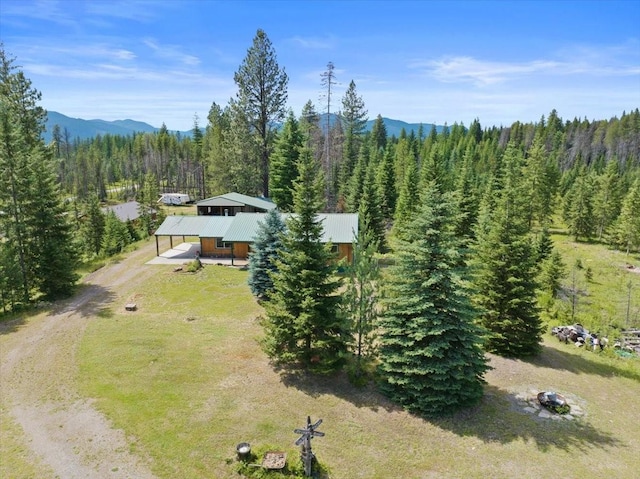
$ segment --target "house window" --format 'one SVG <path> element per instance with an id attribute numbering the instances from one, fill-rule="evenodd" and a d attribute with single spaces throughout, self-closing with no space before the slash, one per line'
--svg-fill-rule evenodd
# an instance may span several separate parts
<path id="1" fill-rule="evenodd" d="M 333 244 L 331 250 L 332 253 L 334 254 L 338 254 L 339 252 L 339 245 L 335 244 Z"/>
<path id="2" fill-rule="evenodd" d="M 231 244 L 226 242 L 223 242 L 221 238 L 216 238 L 216 249 L 231 249 Z"/>

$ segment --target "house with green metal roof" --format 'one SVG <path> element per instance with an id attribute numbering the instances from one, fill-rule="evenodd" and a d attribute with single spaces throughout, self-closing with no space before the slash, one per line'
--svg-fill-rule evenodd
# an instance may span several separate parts
<path id="1" fill-rule="evenodd" d="M 251 213 L 239 212 L 232 216 L 168 216 L 155 233 L 157 252 L 159 256 L 159 237 L 168 236 L 173 249 L 173 237 L 182 237 L 183 243 L 187 237 L 197 237 L 199 241 L 199 252 L 202 257 L 226 258 L 247 260 L 259 227 L 266 213 Z M 352 245 L 358 234 L 358 214 L 318 213 L 318 219 L 323 223 L 323 233 L 322 242 L 331 243 L 339 258 L 345 258 L 350 262 L 353 258 Z M 284 222 L 292 214 L 282 214 Z"/>

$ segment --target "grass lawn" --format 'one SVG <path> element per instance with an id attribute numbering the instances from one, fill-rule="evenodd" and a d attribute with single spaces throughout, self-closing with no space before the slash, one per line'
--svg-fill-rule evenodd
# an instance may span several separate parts
<path id="1" fill-rule="evenodd" d="M 197 274 L 173 273 L 173 266 L 144 265 L 158 272 L 143 288 L 125 291 L 88 324 L 78 356 L 81 391 L 131 438 L 132 448 L 152 457 L 154 473 L 163 478 L 236 478 L 235 446 L 242 441 L 250 442 L 253 448 L 287 451 L 289 463 L 298 462 L 295 428 L 304 427 L 307 417 L 325 420 L 320 428 L 327 436 L 313 439 L 314 452 L 333 478 L 480 478 L 601 477 L 636 478 L 640 469 L 640 430 L 636 414 L 640 407 L 640 362 L 579 350 L 546 336 L 542 355 L 529 361 L 511 360 L 492 356 L 484 398 L 481 405 L 448 418 L 428 421 L 409 414 L 385 400 L 373 387 L 361 389 L 351 386 L 343 375 L 322 378 L 273 369 L 257 342 L 263 332 L 256 319 L 262 312 L 246 286 L 247 272 L 220 266 L 207 266 Z M 573 421 L 541 419 L 524 411 L 515 397 L 530 390 L 554 390 L 581 403 L 586 415 Z M 136 312 L 124 312 L 120 305 L 133 300 L 139 306 Z"/>

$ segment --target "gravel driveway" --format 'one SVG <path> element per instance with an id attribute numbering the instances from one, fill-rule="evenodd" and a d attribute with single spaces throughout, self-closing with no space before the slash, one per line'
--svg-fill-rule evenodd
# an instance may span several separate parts
<path id="1" fill-rule="evenodd" d="M 158 271 L 156 267 L 143 264 L 155 253 L 155 243 L 149 241 L 123 261 L 106 266 L 86 277 L 82 288 L 72 299 L 55 304 L 50 313 L 38 315 L 22 323 L 18 320 L 0 324 L 0 404 L 3 416 L 14 422 L 22 429 L 24 436 L 16 440 L 28 446 L 27 456 L 42 464 L 42 469 L 53 471 L 52 477 L 64 479 L 87 478 L 121 478 L 150 479 L 155 477 L 150 470 L 151 460 L 146 457 L 136 457 L 129 451 L 136 438 L 126 437 L 123 431 L 112 428 L 108 420 L 94 408 L 90 398 L 82 397 L 75 386 L 77 367 L 75 356 L 86 326 L 98 310 L 114 301 L 124 304 L 122 295 Z"/>

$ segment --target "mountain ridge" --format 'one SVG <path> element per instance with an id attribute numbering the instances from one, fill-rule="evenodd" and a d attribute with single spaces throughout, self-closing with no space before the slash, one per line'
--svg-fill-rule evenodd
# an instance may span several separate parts
<path id="1" fill-rule="evenodd" d="M 63 135 L 66 128 L 71 141 L 76 139 L 85 140 L 108 134 L 126 136 L 138 133 L 152 133 L 161 130 L 147 123 L 130 119 L 109 121 L 100 119 L 93 119 L 89 120 L 70 117 L 55 111 L 48 111 L 45 126 L 45 130 L 42 136 L 46 144 L 52 141 L 54 125 L 58 125 Z M 445 126 L 423 123 L 408 123 L 403 121 L 383 117 L 388 136 L 400 136 L 403 128 L 408 136 L 413 131 L 416 136 L 421 125 L 425 136 L 430 132 L 431 128 L 435 126 L 437 132 L 441 132 Z M 168 130 L 173 133 L 179 133 L 184 136 L 191 136 L 193 131 Z M 376 119 L 367 121 L 365 130 L 370 131 Z"/>

